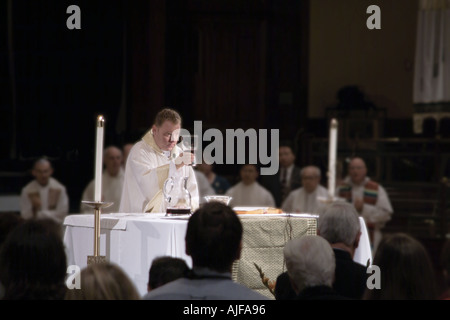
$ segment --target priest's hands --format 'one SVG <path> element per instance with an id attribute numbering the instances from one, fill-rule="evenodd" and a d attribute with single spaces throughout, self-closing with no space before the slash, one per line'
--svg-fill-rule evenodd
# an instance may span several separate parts
<path id="1" fill-rule="evenodd" d="M 40 196 L 38 192 L 34 192 L 36 193 L 31 193 L 28 195 L 31 202 L 32 207 L 33 217 L 36 217 L 38 211 L 41 210 L 41 201 Z"/>
<path id="2" fill-rule="evenodd" d="M 194 163 L 195 159 L 195 157 L 193 153 L 187 152 L 182 152 L 184 153 L 180 153 L 180 154 L 175 160 L 176 169 L 178 170 L 179 169 L 185 165 L 191 165 Z"/>

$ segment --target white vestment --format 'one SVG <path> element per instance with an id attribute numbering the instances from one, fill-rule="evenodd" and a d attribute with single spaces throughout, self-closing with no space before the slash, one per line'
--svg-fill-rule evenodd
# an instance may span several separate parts
<path id="1" fill-rule="evenodd" d="M 388 221 L 390 220 L 393 213 L 393 209 L 386 191 L 379 183 L 378 185 L 377 199 L 374 205 L 366 203 L 364 203 L 361 215 L 365 219 L 366 224 L 374 227 L 373 238 L 373 252 L 375 252 L 380 241 L 381 241 L 382 235 L 381 230 Z M 351 197 L 353 205 L 356 199 L 364 199 L 364 195 L 365 185 L 370 181 L 370 177 L 366 177 L 362 184 L 358 185 L 353 183 L 349 177 L 346 177 L 343 182 L 351 187 Z M 339 196 L 339 187 L 336 192 Z"/>
<path id="2" fill-rule="evenodd" d="M 33 213 L 31 197 L 39 197 L 41 204 L 41 208 L 36 213 L 36 218 L 50 218 L 61 224 L 67 215 L 69 210 L 69 201 L 65 186 L 50 176 L 49 183 L 45 186 L 41 186 L 35 179 L 29 183 L 22 189 L 21 194 L 20 207 L 21 205 L 21 216 L 26 219 L 33 218 Z"/>
<path id="3" fill-rule="evenodd" d="M 178 146 L 174 147 L 171 152 L 163 152 L 155 143 L 151 129 L 142 139 L 134 145 L 130 151 L 126 164 L 124 182 L 119 211 L 123 213 L 165 212 L 165 205 L 162 190 L 164 183 L 168 177 L 180 178 L 184 176 L 188 177 L 187 188 L 191 195 L 192 200 L 191 204 L 191 208 L 194 212 L 199 206 L 199 194 L 195 174 L 191 166 L 184 166 L 177 170 L 174 161 L 182 151 Z"/>
<path id="4" fill-rule="evenodd" d="M 232 198 L 229 205 L 232 207 L 250 206 L 251 207 L 275 207 L 275 201 L 271 193 L 257 182 L 256 181 L 250 185 L 246 185 L 242 182 L 238 183 L 229 189 L 226 193 L 227 196 L 231 196 Z"/>
<path id="5" fill-rule="evenodd" d="M 317 198 L 320 197 L 328 198 L 328 190 L 319 184 L 314 191 L 310 193 L 306 192 L 303 187 L 291 191 L 285 200 L 282 205 L 282 211 L 289 213 L 319 213 L 320 203 Z"/>
<path id="6" fill-rule="evenodd" d="M 124 175 L 124 170 L 121 168 L 116 176 L 111 176 L 106 169 L 102 174 L 101 202 L 113 202 L 113 204 L 109 207 L 102 208 L 101 213 L 115 213 L 119 212 L 121 196 L 123 187 Z M 95 193 L 95 179 L 88 184 L 83 193 L 81 200 L 94 201 Z M 94 213 L 94 209 L 84 204 L 81 204 L 80 211 L 83 213 Z"/>

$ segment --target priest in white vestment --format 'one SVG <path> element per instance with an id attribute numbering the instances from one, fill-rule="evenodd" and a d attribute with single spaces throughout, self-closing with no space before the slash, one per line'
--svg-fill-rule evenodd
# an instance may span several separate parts
<path id="1" fill-rule="evenodd" d="M 315 166 L 308 166 L 303 168 L 300 172 L 302 184 L 302 187 L 291 191 L 282 204 L 282 211 L 289 213 L 319 213 L 321 207 L 324 206 L 318 199 L 318 197 L 328 198 L 328 190 L 324 187 L 320 185 L 321 173 L 320 169 Z"/>
<path id="2" fill-rule="evenodd" d="M 104 158 L 105 169 L 102 174 L 102 178 L 101 201 L 106 202 L 112 202 L 113 204 L 108 207 L 102 208 L 102 213 L 115 213 L 119 212 L 121 198 L 124 178 L 124 170 L 122 166 L 123 160 L 123 155 L 122 150 L 114 146 L 109 146 L 104 151 Z M 94 201 L 95 193 L 95 179 L 90 181 L 90 182 L 85 189 L 82 195 L 82 200 Z M 94 209 L 84 204 L 81 204 L 80 211 L 83 213 L 94 213 Z"/>
<path id="3" fill-rule="evenodd" d="M 181 118 L 177 112 L 171 109 L 166 108 L 159 112 L 151 129 L 131 149 L 127 159 L 125 171 L 124 183 L 119 211 L 125 213 L 144 213 L 149 212 L 154 213 L 165 212 L 164 196 L 162 191 L 164 183 L 168 177 L 172 177 L 177 180 L 187 176 L 187 188 L 191 195 L 191 208 L 193 212 L 199 207 L 199 194 L 195 174 L 192 166 L 188 166 L 194 161 L 194 155 L 184 151 L 177 145 L 181 123 Z"/>
<path id="4" fill-rule="evenodd" d="M 43 158 L 36 161 L 33 166 L 32 174 L 35 178 L 22 189 L 20 202 L 21 212 L 21 216 L 26 219 L 37 218 L 50 218 L 61 224 L 67 215 L 69 210 L 69 199 L 64 185 L 52 177 L 53 171 L 51 163 L 47 159 Z"/>
<path id="5" fill-rule="evenodd" d="M 373 249 L 372 251 L 375 252 L 382 238 L 382 230 L 386 223 L 390 220 L 393 213 L 393 209 L 388 195 L 385 189 L 378 183 L 370 179 L 367 175 L 367 168 L 364 160 L 355 156 L 348 164 L 348 175 L 336 189 L 336 196 L 343 198 L 354 205 L 358 213 L 364 218 L 369 234 L 370 239 Z"/>
<path id="6" fill-rule="evenodd" d="M 233 197 L 229 204 L 232 207 L 275 207 L 275 201 L 271 193 L 257 182 L 258 173 L 257 166 L 250 164 L 246 164 L 241 167 L 240 172 L 241 181 L 229 189 L 226 193 L 227 196 Z"/>

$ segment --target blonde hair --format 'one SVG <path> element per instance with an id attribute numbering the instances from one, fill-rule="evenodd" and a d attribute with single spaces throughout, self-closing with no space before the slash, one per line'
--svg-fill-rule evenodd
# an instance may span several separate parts
<path id="1" fill-rule="evenodd" d="M 95 263 L 88 266 L 81 271 L 80 276 L 80 289 L 73 289 L 67 290 L 65 300 L 140 300 L 141 298 L 134 284 L 120 267 L 111 263 Z"/>

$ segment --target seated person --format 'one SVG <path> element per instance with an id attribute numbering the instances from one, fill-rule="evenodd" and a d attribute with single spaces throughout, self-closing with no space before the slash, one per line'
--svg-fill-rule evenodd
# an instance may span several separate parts
<path id="1" fill-rule="evenodd" d="M 336 191 L 337 196 L 343 198 L 354 205 L 357 211 L 365 220 L 368 230 L 371 243 L 373 248 L 374 253 L 382 237 L 381 231 L 384 226 L 391 218 L 393 211 L 388 195 L 384 188 L 378 183 L 370 179 L 367 175 L 367 168 L 364 160 L 355 156 L 348 164 L 348 175 L 341 184 L 337 186 Z"/>
<path id="2" fill-rule="evenodd" d="M 69 200 L 65 186 L 54 178 L 52 176 L 54 172 L 51 162 L 45 158 L 39 158 L 33 165 L 31 172 L 35 179 L 30 182 L 22 189 L 20 202 L 21 208 L 21 215 L 24 219 L 37 218 L 50 218 L 57 222 L 62 224 L 69 211 Z"/>
<path id="3" fill-rule="evenodd" d="M 253 164 L 244 164 L 240 170 L 240 175 L 241 181 L 229 189 L 226 193 L 226 195 L 232 197 L 229 206 L 234 207 L 248 206 L 251 207 L 275 207 L 275 202 L 271 193 L 257 182 L 258 174 L 257 166 Z"/>
<path id="4" fill-rule="evenodd" d="M 315 166 L 308 166 L 301 169 L 301 173 L 302 187 L 291 191 L 286 199 L 283 203 L 282 208 L 284 212 L 294 213 L 319 213 L 320 202 L 318 201 L 318 197 L 328 198 L 328 190 L 324 187 L 320 185 L 321 172 L 319 168 Z"/>
<path id="5" fill-rule="evenodd" d="M 120 203 L 122 192 L 124 177 L 124 170 L 122 166 L 122 151 L 118 148 L 114 146 L 109 146 L 104 151 L 104 157 L 103 157 L 105 168 L 102 174 L 102 190 L 101 200 L 105 202 L 114 202 L 111 206 L 102 209 L 102 213 L 115 213 L 119 212 Z M 94 200 L 95 186 L 95 179 L 88 184 L 83 193 L 82 200 L 92 201 Z M 80 209 L 82 213 L 93 213 L 94 209 L 82 203 Z"/>
<path id="6" fill-rule="evenodd" d="M 366 284 L 368 275 L 366 271 L 366 267 L 354 261 L 353 258 L 356 250 L 359 244 L 361 233 L 361 226 L 359 221 L 359 217 L 353 205 L 343 202 L 336 202 L 329 205 L 320 216 L 318 222 L 318 234 L 329 242 L 335 254 L 336 262 L 335 280 L 332 287 L 341 295 L 354 299 L 362 299 L 365 290 L 368 284 Z"/>

